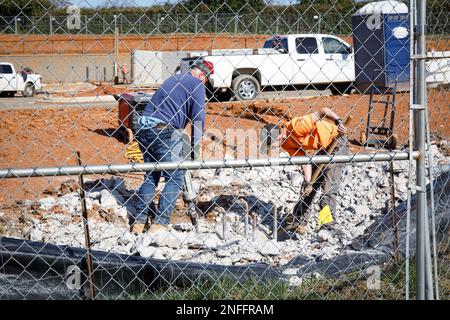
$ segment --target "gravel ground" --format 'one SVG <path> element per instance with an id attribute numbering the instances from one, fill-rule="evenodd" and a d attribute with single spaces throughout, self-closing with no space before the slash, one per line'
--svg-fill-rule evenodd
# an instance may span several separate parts
<path id="1" fill-rule="evenodd" d="M 302 176 L 294 166 L 244 169 L 202 170 L 195 173 L 194 182 L 199 194 L 198 205 L 205 215 L 199 220 L 198 233 L 183 215 L 185 207 L 181 200 L 177 207 L 177 215 L 173 215 L 169 231 L 155 236 L 131 234 L 128 230 L 127 215 L 134 207 L 134 189 L 128 179 L 103 179 L 86 183 L 87 195 L 87 206 L 90 217 L 89 224 L 92 244 L 95 249 L 162 259 L 183 260 L 212 264 L 235 265 L 261 262 L 276 265 L 283 265 L 299 255 L 318 260 L 332 258 L 340 254 L 352 240 L 363 234 L 376 218 L 385 213 L 390 197 L 388 162 L 348 164 L 344 169 L 336 211 L 334 217 L 336 224 L 332 230 L 317 230 L 318 201 L 320 193 L 316 196 L 308 217 L 308 225 L 304 234 L 292 233 L 289 240 L 275 241 L 272 236 L 274 208 L 278 213 L 278 224 L 293 207 L 298 198 L 298 191 L 303 180 Z M 37 201 L 24 202 L 30 209 L 24 220 L 23 237 L 33 240 L 79 247 L 84 247 L 84 237 L 81 219 L 80 199 L 75 186 L 68 181 L 57 190 L 49 190 L 49 195 Z M 397 204 L 407 199 L 407 161 L 395 162 L 395 180 Z M 436 146 L 431 147 L 434 165 L 450 164 L 450 158 L 441 154 Z M 245 232 L 245 214 L 243 201 L 247 203 L 250 212 L 246 237 Z M 257 229 L 253 229 L 252 212 L 256 212 Z"/>

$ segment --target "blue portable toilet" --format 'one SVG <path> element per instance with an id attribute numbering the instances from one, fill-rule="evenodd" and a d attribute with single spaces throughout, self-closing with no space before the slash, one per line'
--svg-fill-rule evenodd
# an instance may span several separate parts
<path id="1" fill-rule="evenodd" d="M 355 87 L 361 92 L 367 92 L 374 84 L 377 88 L 384 89 L 392 88 L 395 86 L 397 91 L 405 91 L 409 90 L 410 66 L 410 53 L 409 24 L 408 7 L 403 3 L 396 1 L 380 1 L 367 4 L 352 15 L 353 41 L 355 56 L 355 76 L 356 74 Z"/>

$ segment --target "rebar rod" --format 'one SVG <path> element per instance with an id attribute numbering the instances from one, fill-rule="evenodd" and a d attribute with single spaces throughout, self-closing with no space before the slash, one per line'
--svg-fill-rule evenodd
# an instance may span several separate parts
<path id="1" fill-rule="evenodd" d="M 240 204 L 243 210 L 244 218 L 244 238 L 247 239 L 248 237 L 248 217 L 249 211 L 247 202 L 243 199 L 242 198 Z"/>
<path id="2" fill-rule="evenodd" d="M 277 230 L 278 228 L 277 223 L 278 218 L 277 209 L 276 205 L 274 205 L 273 222 L 273 237 L 274 241 L 277 241 Z"/>
<path id="3" fill-rule="evenodd" d="M 252 212 L 252 227 L 253 225 L 252 232 L 252 241 L 255 242 L 256 240 L 257 221 L 257 216 L 256 212 Z"/>
<path id="4" fill-rule="evenodd" d="M 91 249 L 91 245 L 89 229 L 87 208 L 86 204 L 86 200 L 83 175 L 81 173 L 79 176 L 80 197 L 81 203 L 82 217 L 84 232 L 85 244 L 87 252 L 86 253 L 86 258 L 88 274 L 88 279 L 90 291 L 90 297 L 93 301 L 96 295 L 94 281 L 93 262 Z M 77 164 L 81 167 L 81 159 L 80 152 L 78 151 L 76 152 L 77 160 Z"/>

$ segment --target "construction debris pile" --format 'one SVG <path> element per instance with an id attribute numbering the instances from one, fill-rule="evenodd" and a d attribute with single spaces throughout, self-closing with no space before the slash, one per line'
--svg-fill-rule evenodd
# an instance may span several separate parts
<path id="1" fill-rule="evenodd" d="M 273 239 L 274 211 L 276 207 L 279 224 L 296 203 L 303 178 L 296 166 L 242 169 L 200 170 L 194 173 L 194 181 L 199 192 L 198 206 L 205 214 L 200 220 L 197 231 L 185 218 L 173 223 L 167 232 L 154 236 L 133 234 L 129 232 L 128 215 L 134 207 L 135 197 L 127 179 L 104 179 L 86 182 L 87 207 L 89 214 L 89 227 L 93 249 L 138 255 L 160 259 L 185 260 L 203 263 L 229 265 L 233 264 L 264 263 L 275 265 L 284 265 L 297 256 L 318 260 L 329 259 L 338 255 L 357 237 L 363 234 L 376 218 L 385 213 L 390 200 L 389 175 L 389 164 L 384 162 L 374 163 L 355 163 L 344 168 L 336 211 L 334 215 L 335 225 L 331 230 L 317 230 L 318 194 L 307 218 L 308 225 L 304 234 L 292 233 L 289 240 Z M 36 241 L 84 247 L 84 237 L 79 194 L 73 189 L 65 187 L 63 192 L 40 199 L 38 203 L 30 203 L 30 209 L 35 211 L 29 215 L 22 236 Z M 394 162 L 396 171 L 395 181 L 397 204 L 407 199 L 408 161 Z M 442 155 L 436 146 L 432 146 L 433 166 L 449 165 L 449 157 Z M 178 213 L 186 207 L 178 206 Z"/>

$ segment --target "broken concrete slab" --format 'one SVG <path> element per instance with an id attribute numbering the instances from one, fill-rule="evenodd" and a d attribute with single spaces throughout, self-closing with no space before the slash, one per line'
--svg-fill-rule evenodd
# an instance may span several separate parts
<path id="1" fill-rule="evenodd" d="M 281 247 L 280 243 L 277 242 L 273 240 L 269 240 L 271 241 L 267 241 L 263 244 L 260 247 L 258 251 L 263 255 L 266 256 L 277 256 L 280 252 L 280 247 Z"/>

